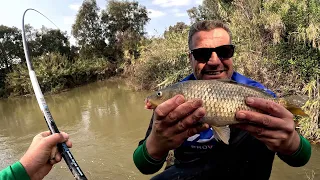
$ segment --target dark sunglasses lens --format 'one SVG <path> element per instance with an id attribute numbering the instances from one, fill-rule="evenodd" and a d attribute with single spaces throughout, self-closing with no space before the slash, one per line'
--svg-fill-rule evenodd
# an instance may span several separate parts
<path id="1" fill-rule="evenodd" d="M 211 57 L 212 51 L 210 48 L 202 48 L 198 49 L 193 50 L 193 52 L 192 53 L 196 61 L 197 60 L 199 62 L 205 62 L 209 61 L 210 57 Z"/>
<path id="2" fill-rule="evenodd" d="M 216 52 L 219 58 L 226 59 L 231 58 L 233 56 L 234 52 L 234 46 L 230 45 L 223 45 L 225 46 L 221 46 L 216 48 Z"/>

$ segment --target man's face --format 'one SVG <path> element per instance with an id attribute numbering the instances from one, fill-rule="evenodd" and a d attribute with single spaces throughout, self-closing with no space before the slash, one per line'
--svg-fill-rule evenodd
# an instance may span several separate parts
<path id="1" fill-rule="evenodd" d="M 189 58 L 195 77 L 199 80 L 204 79 L 202 80 L 213 79 L 230 79 L 232 75 L 233 71 L 233 67 L 232 58 L 223 59 L 219 59 L 216 52 L 213 52 L 208 62 L 207 63 L 203 62 L 198 62 L 190 52 Z M 218 47 L 224 45 L 230 45 L 230 37 L 227 31 L 221 28 L 217 28 L 210 31 L 204 31 L 196 32 L 192 37 L 192 42 L 191 49 L 204 48 L 213 48 Z"/>

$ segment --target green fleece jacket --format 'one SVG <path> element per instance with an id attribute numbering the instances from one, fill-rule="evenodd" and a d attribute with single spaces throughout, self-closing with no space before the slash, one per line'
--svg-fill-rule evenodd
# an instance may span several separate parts
<path id="1" fill-rule="evenodd" d="M 3 180 L 30 180 L 30 178 L 25 169 L 19 161 L 16 162 L 10 166 L 9 166 L 1 171 L 0 172 L 0 179 Z"/>
<path id="2" fill-rule="evenodd" d="M 161 169 L 166 159 L 166 157 L 165 157 L 161 160 L 157 160 L 152 158 L 148 153 L 146 147 L 146 141 L 143 141 L 143 143 L 137 147 L 133 154 L 133 160 L 136 166 L 139 170 L 141 172 L 144 174 L 152 174 L 156 172 Z M 300 145 L 298 149 L 294 154 L 290 155 L 285 155 L 277 154 L 279 158 L 283 160 L 284 162 L 293 167 L 300 167 L 305 165 L 309 160 L 311 156 L 311 146 L 310 142 L 301 135 L 299 135 L 300 137 Z"/>

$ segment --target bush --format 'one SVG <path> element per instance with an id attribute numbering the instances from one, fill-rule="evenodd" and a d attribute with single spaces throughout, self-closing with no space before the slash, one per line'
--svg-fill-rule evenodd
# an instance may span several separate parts
<path id="1" fill-rule="evenodd" d="M 67 57 L 54 53 L 49 54 L 40 56 L 33 59 L 33 66 L 36 73 L 39 84 L 42 92 L 56 92 L 82 84 L 99 79 L 104 79 L 102 78 L 108 77 L 114 74 L 114 70 L 112 65 L 108 62 L 102 58 L 86 59 L 78 59 L 73 62 L 69 61 Z M 32 94 L 33 91 L 27 67 L 25 64 L 20 64 L 14 67 L 13 72 L 7 74 L 6 79 L 6 86 L 7 92 L 11 96 L 15 96 L 28 94 Z"/>
<path id="2" fill-rule="evenodd" d="M 311 82 L 307 84 L 303 90 L 304 90 L 304 92 L 308 94 L 309 98 L 309 99 L 303 108 L 310 117 L 305 117 L 303 118 L 298 121 L 298 125 L 300 126 L 300 132 L 307 138 L 311 140 L 315 140 L 315 141 L 320 139 L 320 131 L 319 127 L 320 121 L 319 123 L 320 113 L 320 84 L 318 80 L 312 80 Z"/>
<path id="3" fill-rule="evenodd" d="M 137 89 L 154 89 L 158 87 L 165 86 L 169 85 L 178 81 L 191 72 L 189 65 L 188 55 L 187 36 L 187 30 L 185 30 L 181 33 L 171 32 L 167 33 L 165 38 L 154 38 L 150 44 L 146 45 L 142 52 L 140 57 L 132 66 L 126 73 L 129 75 L 132 81 Z"/>

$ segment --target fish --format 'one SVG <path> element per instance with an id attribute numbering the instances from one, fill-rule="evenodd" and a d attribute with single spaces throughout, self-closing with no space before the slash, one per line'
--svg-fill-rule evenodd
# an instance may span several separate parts
<path id="1" fill-rule="evenodd" d="M 244 84 L 228 79 L 216 79 L 214 80 L 194 80 L 179 82 L 154 92 L 145 98 L 146 109 L 155 109 L 160 104 L 178 94 L 180 94 L 184 96 L 186 100 L 196 99 L 202 99 L 206 114 L 201 120 L 202 123 L 206 123 L 210 125 L 215 133 L 215 139 L 229 145 L 230 133 L 229 125 L 244 123 L 246 122 L 236 120 L 235 114 L 237 111 L 242 110 L 259 112 L 263 113 L 262 111 L 249 106 L 245 102 L 246 97 L 257 97 L 273 101 L 283 106 L 293 114 L 303 116 L 308 116 L 302 109 L 308 98 L 296 95 L 289 95 L 282 97 L 274 97 L 263 89 L 256 87 Z"/>

